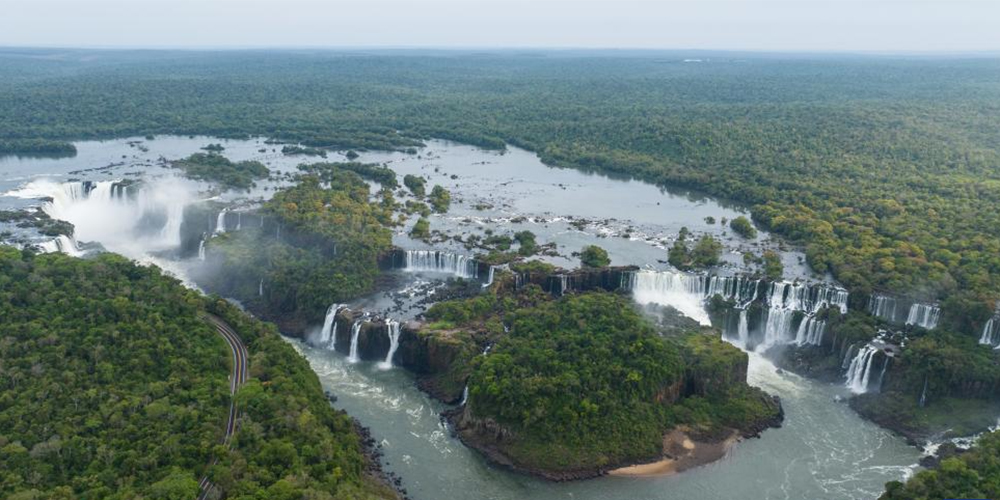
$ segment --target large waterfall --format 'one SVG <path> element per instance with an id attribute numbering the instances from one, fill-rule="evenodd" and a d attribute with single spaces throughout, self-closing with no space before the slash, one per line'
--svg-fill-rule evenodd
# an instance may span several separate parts
<path id="1" fill-rule="evenodd" d="M 183 181 L 175 178 L 157 179 L 155 185 L 146 184 L 126 186 L 121 180 L 91 181 L 80 181 L 59 183 L 48 180 L 33 181 L 21 189 L 6 194 L 22 198 L 44 199 L 41 209 L 51 218 L 71 222 L 75 228 L 73 237 L 79 241 L 97 241 L 109 250 L 135 257 L 157 251 L 179 248 L 185 207 L 194 201 L 193 194 L 195 190 Z"/>
<path id="2" fill-rule="evenodd" d="M 926 329 L 934 329 L 937 325 L 940 315 L 940 309 L 937 305 L 929 304 L 915 303 L 911 305 L 905 324 L 919 326 Z"/>
<path id="3" fill-rule="evenodd" d="M 704 306 L 707 291 L 703 276 L 665 271 L 660 272 L 644 270 L 636 272 L 630 282 L 634 299 L 641 304 L 655 304 L 672 306 L 683 314 L 695 320 L 704 325 L 710 325 L 710 320 Z"/>
<path id="4" fill-rule="evenodd" d="M 987 345 L 1000 349 L 1000 319 L 996 316 L 989 319 L 984 326 L 981 337 L 979 341 L 980 344 Z"/>
<path id="5" fill-rule="evenodd" d="M 385 321 L 386 330 L 390 341 L 390 346 L 384 361 L 379 364 L 379 368 L 384 370 L 391 369 L 393 365 L 392 362 L 393 357 L 398 347 L 401 328 L 400 322 L 387 318 Z"/>
<path id="6" fill-rule="evenodd" d="M 776 345 L 793 344 L 800 346 L 821 344 L 826 325 L 825 321 L 817 319 L 815 315 L 825 308 L 836 308 L 842 313 L 847 312 L 848 292 L 841 288 L 823 284 L 809 284 L 786 282 L 772 282 L 769 287 L 766 296 L 768 307 L 764 324 L 764 338 L 758 349 L 765 350 Z M 796 317 L 800 317 L 798 323 L 794 322 Z"/>
<path id="7" fill-rule="evenodd" d="M 879 349 L 871 345 L 866 344 L 858 352 L 849 365 L 846 375 L 846 387 L 856 394 L 867 393 L 872 371 L 873 362 Z"/>
<path id="8" fill-rule="evenodd" d="M 764 333 L 759 345 L 764 349 L 780 344 L 819 345 L 825 330 L 826 323 L 813 317 L 826 307 L 837 308 L 842 314 L 847 311 L 848 293 L 845 289 L 824 283 L 812 284 L 785 282 L 773 282 L 762 292 L 763 282 L 743 276 L 721 276 L 692 274 L 670 271 L 655 271 L 643 270 L 623 277 L 623 287 L 631 290 L 636 301 L 641 304 L 652 303 L 671 306 L 703 324 L 709 324 L 709 319 L 704 307 L 706 300 L 717 295 L 728 301 L 733 301 L 740 314 L 736 335 L 729 333 L 727 338 L 736 339 L 746 348 L 751 348 L 750 330 Z M 767 307 L 761 324 L 751 328 L 746 309 L 757 300 L 761 293 Z"/>
<path id="9" fill-rule="evenodd" d="M 467 256 L 448 252 L 420 250 L 405 250 L 405 265 L 404 270 L 408 272 L 429 272 L 444 273 L 467 279 L 478 279 L 478 262 Z"/>

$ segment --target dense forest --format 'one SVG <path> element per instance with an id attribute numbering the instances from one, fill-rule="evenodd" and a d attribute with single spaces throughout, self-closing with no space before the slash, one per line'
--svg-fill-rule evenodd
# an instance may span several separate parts
<path id="1" fill-rule="evenodd" d="M 465 440 L 482 445 L 481 422 L 489 422 L 513 437 L 496 444 L 502 454 L 522 469 L 546 474 L 582 473 L 659 457 L 665 433 L 682 425 L 695 439 L 720 440 L 730 432 L 752 435 L 779 419 L 779 406 L 758 389 L 745 385 L 747 355 L 719 339 L 716 331 L 703 332 L 696 327 L 663 336 L 625 296 L 604 292 L 587 292 L 555 298 L 531 284 L 516 292 L 495 289 L 478 297 L 437 303 L 427 312 L 428 324 L 421 335 L 436 336 L 445 342 L 474 345 L 456 350 L 460 359 L 437 383 L 452 384 L 451 377 L 468 376 L 468 401 L 459 427 Z M 493 344 L 489 356 L 479 356 L 475 342 Z M 478 430 L 464 432 L 470 426 Z"/>
<path id="2" fill-rule="evenodd" d="M 281 339 L 274 327 L 252 320 L 224 301 L 207 298 L 160 273 L 156 267 L 139 267 L 122 257 L 106 254 L 87 261 L 58 254 L 36 255 L 9 247 L 0 247 L 0 374 L 0 496 L 11 499 L 100 498 L 194 498 L 198 492 L 198 479 L 205 472 L 229 498 L 393 498 L 394 494 L 367 475 L 359 441 L 350 418 L 330 408 L 308 363 Z M 243 415 L 231 450 L 221 444 L 229 407 L 230 352 L 224 341 L 200 316 L 208 310 L 222 316 L 239 331 L 250 351 L 250 382 L 236 395 Z"/>
<path id="3" fill-rule="evenodd" d="M 752 205 L 757 222 L 807 246 L 808 261 L 817 272 L 831 271 L 855 292 L 883 289 L 934 300 L 965 290 L 967 301 L 992 304 L 1000 285 L 1000 214 L 991 208 L 1000 200 L 999 144 L 1000 69 L 993 60 L 937 59 L 749 57 L 743 54 L 717 54 L 710 63 L 684 64 L 679 55 L 659 52 L 616 54 L 585 52 L 509 54 L 413 53 L 155 53 L 64 51 L 56 62 L 47 51 L 20 50 L 0 53 L 3 73 L 20 75 L 0 83 L 0 141 L 62 140 L 144 134 L 211 134 L 228 137 L 260 134 L 316 147 L 405 150 L 432 136 L 494 148 L 510 143 L 537 151 L 548 163 L 643 177 L 653 182 L 690 187 Z"/>

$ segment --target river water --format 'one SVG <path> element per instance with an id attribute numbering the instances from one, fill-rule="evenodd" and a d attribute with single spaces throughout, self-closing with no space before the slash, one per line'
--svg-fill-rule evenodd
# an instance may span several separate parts
<path id="1" fill-rule="evenodd" d="M 349 364 L 343 355 L 289 339 L 317 372 L 324 386 L 339 397 L 336 405 L 359 419 L 383 445 L 388 469 L 401 475 L 405 489 L 416 499 L 747 499 L 849 499 L 877 497 L 886 481 L 903 479 L 914 470 L 921 453 L 898 438 L 856 416 L 843 401 L 849 392 L 841 386 L 819 383 L 777 371 L 769 361 L 752 352 L 749 382 L 781 397 L 786 411 L 785 426 L 766 431 L 761 438 L 738 443 L 723 460 L 672 477 L 636 479 L 611 477 L 572 483 L 548 483 L 493 467 L 450 435 L 438 415 L 445 407 L 417 390 L 411 375 L 400 369 L 380 370 L 375 363 Z M 717 221 L 742 214 L 745 210 L 694 194 L 669 192 L 643 182 L 546 167 L 532 153 L 514 149 L 502 154 L 434 140 L 416 154 L 365 152 L 357 161 L 386 163 L 400 174 L 419 174 L 452 190 L 452 209 L 448 214 L 432 216 L 431 226 L 452 236 L 532 230 L 540 243 L 555 242 L 557 254 L 545 259 L 567 268 L 577 265 L 572 253 L 592 242 L 608 249 L 614 264 L 665 269 L 666 251 L 682 227 L 720 237 L 726 248 L 724 270 L 738 271 L 744 251 L 779 247 L 765 232 L 753 243 L 736 238 Z M 23 189 L 43 179 L 61 183 L 72 179 L 103 180 L 141 176 L 149 186 L 164 186 L 164 198 L 189 204 L 205 199 L 234 204 L 252 204 L 266 198 L 288 179 L 276 177 L 247 193 L 213 193 L 201 184 L 175 179 L 173 171 L 161 165 L 160 158 L 179 159 L 214 141 L 226 146 L 225 155 L 234 160 L 258 159 L 279 173 L 294 172 L 296 164 L 320 159 L 283 156 L 261 140 L 237 141 L 195 137 L 159 137 L 152 141 L 137 139 L 77 143 L 79 155 L 68 159 L 0 157 L 0 208 L 20 208 L 38 204 Z M 128 221 L 115 211 L 129 208 L 99 207 L 88 213 L 83 206 L 68 210 L 66 217 L 79 225 L 78 239 L 99 241 L 110 250 L 162 266 L 183 279 L 189 262 L 164 255 L 157 243 L 129 237 Z M 782 252 L 787 277 L 814 278 L 801 262 L 802 252 L 787 250 Z M 44 239 L 27 231 L 6 224 L 7 238 L 29 243 Z M 430 248 L 425 243 L 408 239 L 405 227 L 394 236 L 396 244 L 405 248 Z M 400 286 L 434 282 L 434 276 L 409 276 Z M 358 304 L 388 304 L 385 294 L 359 299 Z M 459 243 L 451 242 L 433 247 L 469 254 Z M 96 220 L 120 221 L 121 227 L 92 223 Z M 408 318 L 420 310 L 412 304 L 402 316 Z M 343 161 L 343 156 L 332 152 L 328 161 Z M 417 286 L 421 294 L 434 288 Z"/>

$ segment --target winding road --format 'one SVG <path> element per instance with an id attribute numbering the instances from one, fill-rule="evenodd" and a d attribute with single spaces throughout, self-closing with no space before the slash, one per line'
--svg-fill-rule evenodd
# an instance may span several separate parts
<path id="1" fill-rule="evenodd" d="M 228 419 L 223 443 L 231 447 L 230 440 L 236 429 L 237 411 L 235 400 L 236 392 L 248 378 L 248 354 L 245 346 L 236 332 L 226 323 L 221 319 L 215 316 L 206 314 L 203 319 L 213 325 L 217 331 L 227 342 L 231 350 L 233 361 L 232 365 L 233 371 L 230 377 L 230 386 L 231 400 Z M 206 474 L 199 482 L 200 493 L 197 500 L 205 500 L 214 487 Z M 219 459 L 215 458 L 210 465 L 215 465 Z"/>

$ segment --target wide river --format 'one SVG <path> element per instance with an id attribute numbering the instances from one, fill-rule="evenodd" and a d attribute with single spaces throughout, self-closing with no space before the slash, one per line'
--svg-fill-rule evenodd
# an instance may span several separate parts
<path id="1" fill-rule="evenodd" d="M 344 356 L 297 340 L 289 340 L 308 360 L 326 388 L 339 398 L 335 404 L 360 420 L 382 444 L 387 468 L 400 476 L 411 497 L 423 500 L 450 499 L 850 499 L 877 498 L 887 481 L 903 479 L 914 471 L 921 454 L 897 437 L 859 418 L 844 402 L 849 393 L 843 386 L 820 383 L 779 371 L 767 360 L 752 352 L 748 382 L 781 397 L 787 415 L 783 428 L 766 431 L 761 438 L 738 443 L 723 460 L 671 477 L 637 479 L 612 477 L 569 483 L 548 483 L 493 467 L 450 435 L 438 414 L 446 407 L 417 390 L 412 376 L 401 369 L 381 370 L 373 363 L 349 364 Z M 682 227 L 719 237 L 726 244 L 726 270 L 736 270 L 742 263 L 742 251 L 780 246 L 765 233 L 753 244 L 733 238 L 718 221 L 745 213 L 741 208 L 689 193 L 675 193 L 638 181 L 546 167 L 530 152 L 512 149 L 503 154 L 435 140 L 417 154 L 366 152 L 357 161 L 386 163 L 400 174 L 419 174 L 452 190 L 453 207 L 449 214 L 431 217 L 432 227 L 454 235 L 484 234 L 488 229 L 501 234 L 524 229 L 536 232 L 540 243 L 555 242 L 557 254 L 546 259 L 568 268 L 576 265 L 572 253 L 592 242 L 609 249 L 613 263 L 665 269 L 666 250 Z M 259 159 L 279 172 L 293 172 L 297 164 L 319 159 L 283 156 L 259 141 L 218 140 L 202 137 L 159 137 L 152 141 L 140 139 L 77 143 L 79 155 L 68 159 L 0 157 L 0 208 L 18 208 L 39 203 L 9 194 L 43 178 L 61 183 L 72 179 L 103 180 L 141 175 L 149 185 L 171 182 L 172 171 L 159 165 L 159 158 L 180 159 L 211 142 L 221 142 L 232 160 Z M 187 264 L 132 244 L 120 244 L 123 228 L 89 229 L 82 219 L 77 238 L 102 242 L 106 248 L 161 265 L 183 278 Z M 799 251 L 782 251 L 787 278 L 810 277 Z M 254 201 L 267 197 L 281 181 L 273 181 L 243 195 L 226 194 L 216 199 L 226 202 Z M 423 243 L 411 241 L 401 228 L 395 238 L 397 245 L 407 248 L 427 248 Z M 358 300 L 369 307 L 389 302 L 383 294 Z M 8 226 L 16 238 L 36 239 L 33 235 Z M 468 253 L 457 242 L 436 248 Z M 420 310 L 412 304 L 399 315 L 411 316 Z M 206 198 L 198 184 L 192 199 Z M 343 156 L 332 152 L 328 161 L 343 161 Z M 432 282 L 434 277 L 409 277 Z"/>

